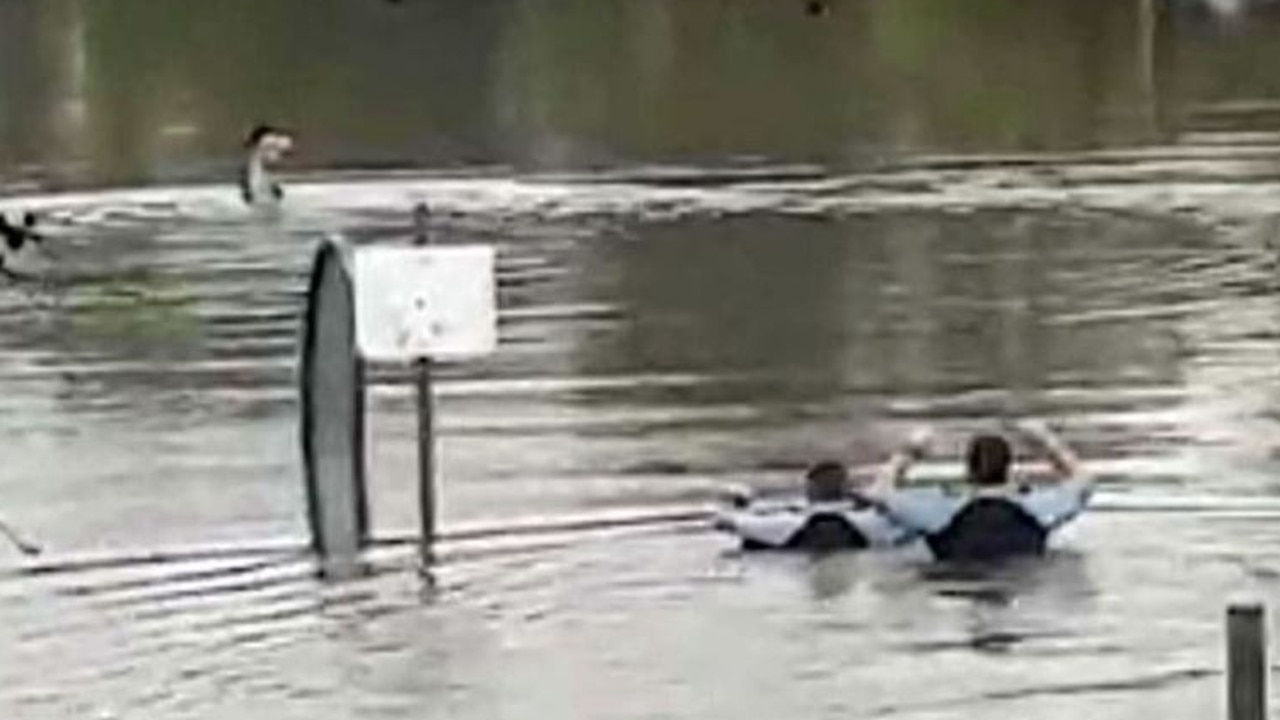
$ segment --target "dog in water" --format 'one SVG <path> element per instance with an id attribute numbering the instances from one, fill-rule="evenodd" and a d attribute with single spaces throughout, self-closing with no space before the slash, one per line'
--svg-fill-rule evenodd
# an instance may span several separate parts
<path id="1" fill-rule="evenodd" d="M 41 243 L 44 238 L 36 229 L 37 219 L 32 212 L 23 213 L 21 224 L 12 224 L 5 215 L 0 214 L 0 274 L 9 277 L 17 277 L 16 273 L 9 267 L 10 261 L 27 246 Z"/>

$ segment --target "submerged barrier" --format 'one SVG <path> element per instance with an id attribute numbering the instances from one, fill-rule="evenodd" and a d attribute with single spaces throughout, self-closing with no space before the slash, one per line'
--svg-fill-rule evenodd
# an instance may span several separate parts
<path id="1" fill-rule="evenodd" d="M 370 543 L 371 521 L 368 510 L 365 406 L 366 366 L 373 362 L 412 366 L 417 390 L 421 562 L 431 564 L 436 533 L 436 505 L 432 370 L 436 360 L 466 358 L 491 352 L 497 345 L 493 247 L 487 246 L 430 246 L 425 204 L 414 210 L 415 229 L 413 245 L 377 245 L 355 248 L 339 238 L 327 238 L 316 251 L 307 291 L 300 346 L 301 448 L 311 546 L 320 559 L 322 575 L 345 578 L 359 571 L 361 553 Z"/>

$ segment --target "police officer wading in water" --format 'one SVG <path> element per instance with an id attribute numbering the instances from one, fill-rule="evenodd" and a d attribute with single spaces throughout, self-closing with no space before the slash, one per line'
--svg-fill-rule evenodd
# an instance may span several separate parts
<path id="1" fill-rule="evenodd" d="M 1041 422 L 1024 421 L 1012 426 L 1047 456 L 1056 474 L 1056 483 L 1031 488 L 1013 481 L 1011 470 L 1013 451 L 1003 436 L 992 434 L 976 435 L 968 445 L 966 463 L 966 488 L 960 492 L 948 491 L 898 490 L 898 486 L 912 462 L 925 456 L 929 433 L 919 431 L 909 443 L 889 460 L 875 486 L 866 492 L 867 500 L 882 510 L 894 523 L 922 536 L 937 559 L 952 561 L 982 561 L 1043 553 L 1050 532 L 1077 516 L 1087 504 L 1092 490 L 1092 480 L 1081 471 L 1077 456 Z"/>

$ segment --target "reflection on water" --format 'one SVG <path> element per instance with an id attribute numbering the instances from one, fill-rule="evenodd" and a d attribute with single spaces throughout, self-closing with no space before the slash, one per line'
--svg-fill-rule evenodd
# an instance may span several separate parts
<path id="1" fill-rule="evenodd" d="M 0 573 L 0 702 L 6 717 L 805 717 L 1132 716 L 1132 708 L 1188 719 L 1217 713 L 1219 611 L 1226 596 L 1274 586 L 1279 328 L 1276 279 L 1280 21 L 1270 3 L 986 1 L 982 3 L 829 1 L 826 14 L 789 2 L 494 0 L 471 2 L 223 2 L 199 5 L 53 0 L 0 4 L 0 211 L 39 210 L 51 240 L 23 266 L 39 280 L 0 286 L 0 515 L 42 541 L 54 557 Z M 431 202 L 442 241 L 497 244 L 502 347 L 492 358 L 443 369 L 439 385 L 444 523 L 451 533 L 433 592 L 406 568 L 404 544 L 380 546 L 369 579 L 320 585 L 297 550 L 303 527 L 297 454 L 294 355 L 303 272 L 319 236 L 341 231 L 360 244 L 399 237 L 419 200 Z M 814 457 L 875 463 L 912 423 L 937 425 L 943 461 L 995 415 L 1054 417 L 1103 477 L 1100 510 L 1070 530 L 1049 562 L 975 577 L 927 566 L 920 551 L 821 559 L 741 556 L 687 518 L 726 482 L 785 492 Z M 382 369 L 371 392 L 374 518 L 382 536 L 415 526 L 413 400 L 396 369 Z M 282 211 L 245 210 L 232 183 L 242 130 L 263 119 L 296 127 L 301 144 Z M 568 515 L 581 522 L 495 537 L 462 527 Z"/>
<path id="2" fill-rule="evenodd" d="M 635 3 L 576 0 L 483 0 L 461 4 L 283 0 L 265 8 L 249 0 L 161 8 L 141 0 L 120 0 L 108 6 L 82 0 L 53 0 L 0 7 L 5 72 L 0 80 L 0 177 L 49 185 L 184 180 L 228 173 L 246 128 L 266 118 L 298 129 L 302 166 L 379 168 L 495 164 L 554 170 L 647 163 L 720 165 L 757 159 L 857 167 L 920 152 L 1030 152 L 1165 142 L 1194 130 L 1274 133 L 1277 47 L 1273 7 L 1259 2 L 1234 22 L 1213 17 L 1196 2 L 1080 2 L 987 0 L 980 11 L 942 0 L 883 3 L 835 0 L 821 17 L 810 16 L 801 2 L 675 0 Z"/>

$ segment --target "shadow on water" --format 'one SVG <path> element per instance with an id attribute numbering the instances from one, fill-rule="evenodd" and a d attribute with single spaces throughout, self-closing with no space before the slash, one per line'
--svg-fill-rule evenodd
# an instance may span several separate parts
<path id="1" fill-rule="evenodd" d="M 933 564 L 920 567 L 919 576 L 930 592 L 943 599 L 963 602 L 971 605 L 967 636 L 961 644 L 979 653 L 1009 653 L 1018 645 L 1062 636 L 1063 630 L 1028 629 L 1021 606 L 1029 603 L 1058 607 L 1064 612 L 1087 612 L 1097 591 L 1088 572 L 1087 557 L 1079 551 L 1058 550 L 1041 557 L 1016 559 L 999 563 Z M 955 649 L 955 642 L 918 643 L 915 648 L 923 653 Z"/>
<path id="2" fill-rule="evenodd" d="M 976 650 L 1001 652 L 1025 638 L 1016 632 L 1000 629 L 999 615 L 1003 609 L 1016 619 L 1018 601 L 1033 597 L 1038 601 L 1080 606 L 1096 593 L 1087 569 L 1087 556 L 1078 550 L 1058 550 L 1041 557 L 1019 559 L 997 563 L 950 564 L 929 561 L 921 558 L 928 553 L 923 547 L 913 547 L 889 553 L 888 560 L 881 553 L 843 552 L 809 554 L 795 553 L 746 553 L 735 550 L 726 552 L 724 557 L 744 562 L 760 563 L 796 574 L 803 579 L 815 600 L 831 601 L 856 590 L 862 585 L 874 585 L 886 592 L 899 583 L 923 591 L 943 600 L 964 602 L 971 605 L 980 624 L 992 627 L 975 627 L 973 636 L 964 643 Z M 950 644 L 919 645 L 918 649 L 948 649 Z"/>

